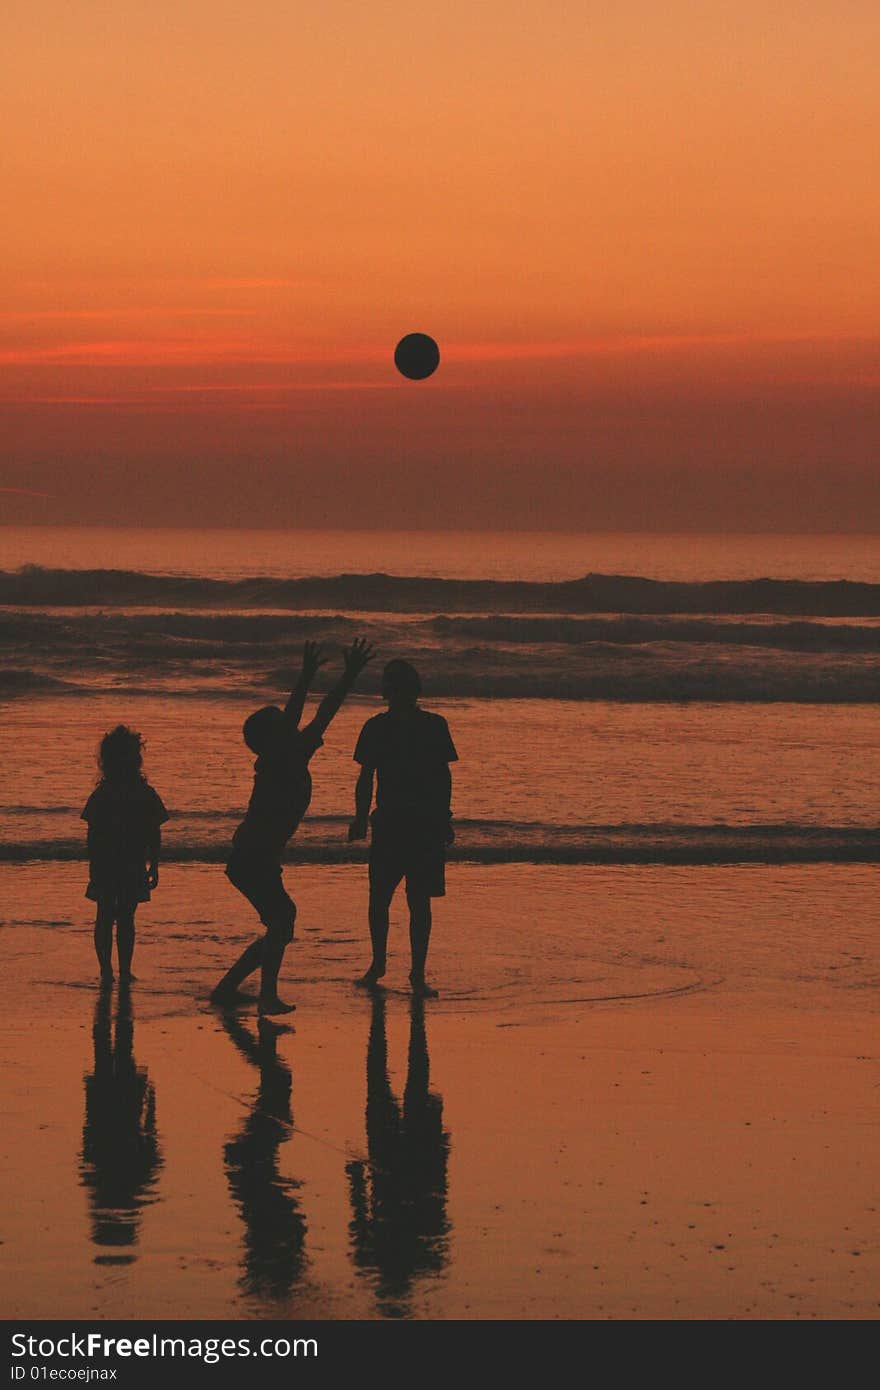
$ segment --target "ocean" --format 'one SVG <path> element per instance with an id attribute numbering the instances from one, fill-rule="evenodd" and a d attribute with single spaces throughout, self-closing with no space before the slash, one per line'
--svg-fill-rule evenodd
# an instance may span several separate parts
<path id="1" fill-rule="evenodd" d="M 0 528 L 0 753 L 6 773 L 0 808 L 0 855 L 12 861 L 80 858 L 84 852 L 80 809 L 95 778 L 95 749 L 102 732 L 121 720 L 143 732 L 149 772 L 171 810 L 165 857 L 180 861 L 220 861 L 248 796 L 252 762 L 239 733 L 250 707 L 285 697 L 305 638 L 324 640 L 332 654 L 360 633 L 380 652 L 313 763 L 315 791 L 310 817 L 291 849 L 291 858 L 320 863 L 362 858 L 363 849 L 345 842 L 354 773 L 351 755 L 360 722 L 377 709 L 380 661 L 405 654 L 422 672 L 426 702 L 448 718 L 461 755 L 455 773 L 456 857 L 479 862 L 701 862 L 869 860 L 878 857 L 877 788 L 880 771 L 880 546 L 873 537 L 655 536 L 409 533 L 128 531 Z"/>

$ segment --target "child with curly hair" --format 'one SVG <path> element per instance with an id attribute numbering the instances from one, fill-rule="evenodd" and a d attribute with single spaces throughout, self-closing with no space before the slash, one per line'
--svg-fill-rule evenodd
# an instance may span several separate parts
<path id="1" fill-rule="evenodd" d="M 150 899 L 151 890 L 157 886 L 162 823 L 169 818 L 164 803 L 142 773 L 143 740 L 140 734 L 121 724 L 103 736 L 98 755 L 101 778 L 89 798 L 80 817 L 87 822 L 90 875 L 85 896 L 97 904 L 94 941 L 103 986 L 113 982 L 112 957 L 113 927 L 115 923 L 120 982 L 127 983 L 133 979 L 131 968 L 135 937 L 134 921 L 137 905 Z"/>

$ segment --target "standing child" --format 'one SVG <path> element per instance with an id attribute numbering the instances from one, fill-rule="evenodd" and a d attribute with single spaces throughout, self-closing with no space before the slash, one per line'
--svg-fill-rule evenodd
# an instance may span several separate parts
<path id="1" fill-rule="evenodd" d="M 256 756 L 253 789 L 246 815 L 235 833 L 226 872 L 231 882 L 254 907 L 266 932 L 249 945 L 212 992 L 211 1000 L 220 1006 L 235 1003 L 242 982 L 258 968 L 261 973 L 259 1012 L 264 1015 L 286 1014 L 295 1008 L 278 997 L 278 976 L 286 947 L 292 939 L 297 908 L 283 886 L 281 863 L 285 846 L 297 829 L 310 804 L 312 785 L 308 765 L 329 725 L 374 651 L 365 640 L 356 639 L 344 654 L 344 674 L 321 702 L 314 718 L 301 730 L 299 724 L 310 684 L 323 661 L 318 643 L 305 642 L 301 673 L 284 709 L 268 705 L 249 716 L 243 727 L 244 742 Z"/>
<path id="2" fill-rule="evenodd" d="M 404 880 L 409 913 L 411 960 L 410 982 L 415 995 L 434 998 L 438 992 L 426 982 L 425 970 L 432 923 L 431 898 L 445 895 L 445 848 L 453 842 L 450 764 L 458 758 L 445 718 L 420 707 L 421 681 L 415 668 L 406 660 L 394 659 L 384 667 L 381 690 L 389 710 L 368 720 L 359 735 L 353 758 L 362 766 L 355 790 L 356 813 L 349 830 L 349 840 L 365 839 L 371 826 L 369 861 L 369 925 L 372 948 L 372 963 L 357 983 L 371 989 L 385 974 L 390 905 L 398 885 Z M 369 815 L 376 778 L 376 810 Z"/>
<path id="3" fill-rule="evenodd" d="M 150 899 L 151 890 L 157 886 L 162 823 L 169 818 L 165 806 L 142 772 L 143 741 L 140 734 L 121 724 L 102 738 L 98 756 L 101 778 L 81 813 L 88 826 L 87 840 L 90 870 L 86 897 L 97 903 L 94 940 L 103 985 L 112 983 L 112 935 L 115 922 L 120 981 L 126 983 L 132 980 L 131 965 L 135 940 L 134 921 L 137 905 Z"/>

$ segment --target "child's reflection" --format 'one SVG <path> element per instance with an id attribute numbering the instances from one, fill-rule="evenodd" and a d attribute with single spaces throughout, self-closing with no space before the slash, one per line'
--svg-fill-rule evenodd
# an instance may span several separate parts
<path id="1" fill-rule="evenodd" d="M 248 1294 L 278 1299 L 289 1293 L 302 1277 L 308 1264 L 305 1251 L 306 1221 L 294 1194 L 301 1184 L 281 1175 L 278 1166 L 278 1147 L 292 1135 L 293 1123 L 291 1104 L 292 1080 L 290 1069 L 277 1054 L 277 1039 L 282 1029 L 267 1018 L 259 1018 L 257 1036 L 232 1013 L 222 1014 L 223 1026 L 242 1057 L 259 1069 L 260 1082 L 249 1114 L 239 1134 L 227 1142 L 224 1149 L 226 1171 L 230 1189 L 246 1227 L 241 1285 Z"/>
<path id="2" fill-rule="evenodd" d="M 385 998 L 379 990 L 373 996 L 366 1068 L 367 1076 L 366 1126 L 369 1161 L 357 1160 L 347 1164 L 352 1214 L 350 1230 L 355 1268 L 374 1279 L 379 1309 L 385 1317 L 405 1317 L 411 1313 L 410 1298 L 417 1279 L 441 1272 L 447 1264 L 450 1226 L 446 1211 L 449 1134 L 443 1130 L 442 1097 L 429 1089 L 429 1066 L 423 1001 L 416 996 L 412 999 L 407 1077 L 401 1106 L 393 1094 L 388 1077 Z"/>
<path id="3" fill-rule="evenodd" d="M 121 984 L 117 996 L 115 1020 L 111 1020 L 111 991 L 102 988 L 96 1005 L 93 1024 L 94 1070 L 85 1076 L 85 1111 L 80 1176 L 89 1196 L 92 1239 L 96 1246 L 119 1253 L 96 1255 L 97 1263 L 130 1263 L 135 1257 L 131 1249 L 138 1241 L 141 1208 L 155 1200 L 155 1187 L 163 1161 L 157 1135 L 155 1091 L 145 1068 L 137 1066 L 133 1054 L 134 1017 L 129 989 Z"/>

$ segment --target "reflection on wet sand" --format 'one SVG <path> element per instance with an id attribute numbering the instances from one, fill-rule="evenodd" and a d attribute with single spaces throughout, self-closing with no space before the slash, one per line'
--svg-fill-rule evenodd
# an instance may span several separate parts
<path id="1" fill-rule="evenodd" d="M 260 1071 L 259 1086 L 242 1130 L 224 1146 L 225 1167 L 231 1193 L 246 1226 L 240 1285 L 247 1294 L 277 1299 L 289 1293 L 304 1275 L 308 1263 L 305 1251 L 307 1223 L 294 1194 L 301 1184 L 280 1174 L 278 1164 L 278 1147 L 292 1136 L 293 1124 L 291 1105 L 292 1076 L 289 1068 L 277 1054 L 277 1040 L 282 1029 L 267 1019 L 260 1019 L 257 1036 L 233 1014 L 222 1014 L 222 1024 L 240 1054 Z"/>
<path id="2" fill-rule="evenodd" d="M 94 1071 L 84 1077 L 85 1107 L 80 1177 L 89 1198 L 92 1240 L 99 1248 L 119 1253 L 96 1254 L 96 1263 L 131 1263 L 136 1258 L 132 1248 L 138 1243 L 141 1209 L 156 1199 L 155 1187 L 163 1161 L 157 1135 L 155 1092 L 146 1069 L 137 1065 L 133 1055 L 134 1017 L 129 990 L 121 985 L 117 996 L 115 1018 L 111 1018 L 111 990 L 100 990 L 93 1021 Z"/>
<path id="3" fill-rule="evenodd" d="M 374 1284 L 379 1312 L 385 1317 L 406 1317 L 412 1315 L 411 1298 L 418 1279 L 439 1274 L 447 1266 L 450 1225 L 446 1211 L 449 1134 L 443 1130 L 442 1097 L 429 1089 L 429 1065 L 423 1000 L 412 999 L 408 1064 L 402 1107 L 393 1094 L 388 1075 L 385 996 L 381 991 L 374 992 L 366 1064 L 367 1086 L 366 1119 L 368 1158 L 347 1164 L 352 1215 L 350 1229 L 354 1267 Z"/>

